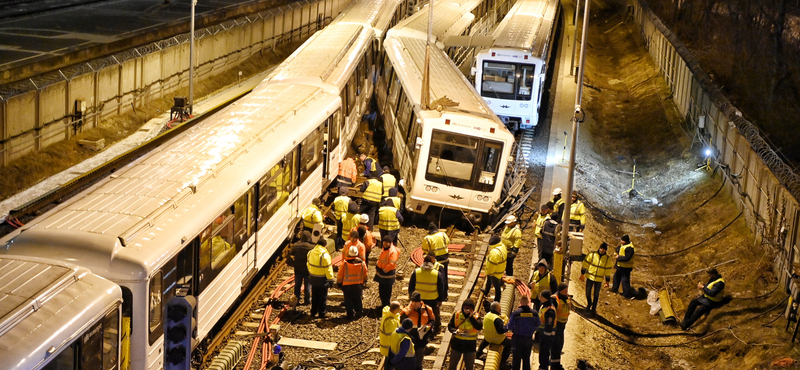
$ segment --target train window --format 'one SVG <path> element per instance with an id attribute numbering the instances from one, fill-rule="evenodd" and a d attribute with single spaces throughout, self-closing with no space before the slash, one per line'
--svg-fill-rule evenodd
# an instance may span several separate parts
<path id="1" fill-rule="evenodd" d="M 231 206 L 214 219 L 210 226 L 201 232 L 199 239 L 199 261 L 200 259 L 198 286 L 198 294 L 203 291 L 233 258 L 240 249 L 236 245 L 233 241 L 234 211 L 234 207 Z"/>
<path id="2" fill-rule="evenodd" d="M 365 54 L 362 59 L 358 66 L 359 74 L 358 72 L 359 78 L 358 82 L 361 87 L 361 88 L 359 92 L 363 91 L 366 85 L 366 81 L 368 77 L 367 74 L 367 67 L 366 54 Z"/>
<path id="3" fill-rule="evenodd" d="M 519 85 L 517 89 L 517 93 L 516 100 L 531 100 L 531 93 L 533 88 L 533 84 L 535 73 L 536 65 L 519 65 Z"/>
<path id="4" fill-rule="evenodd" d="M 284 204 L 290 193 L 289 186 L 285 184 L 291 184 L 291 165 L 290 160 L 285 160 L 284 163 L 275 165 L 259 182 L 259 226 L 267 223 L 280 206 Z M 288 154 L 291 158 L 292 153 Z"/>
<path id="5" fill-rule="evenodd" d="M 389 59 L 388 54 L 384 53 L 383 63 L 382 78 L 386 84 L 388 89 L 389 87 L 391 82 L 392 68 L 393 70 L 392 65 Z"/>
<path id="6" fill-rule="evenodd" d="M 433 130 L 425 179 L 445 184 L 471 189 L 473 168 L 477 158 L 479 138 L 437 130 Z"/>
<path id="7" fill-rule="evenodd" d="M 355 75 L 351 75 L 350 79 L 346 86 L 347 98 L 347 113 L 348 117 L 351 114 L 356 103 L 356 98 L 357 94 L 356 90 L 358 87 L 357 81 Z"/>
<path id="8" fill-rule="evenodd" d="M 300 172 L 300 179 L 301 183 L 318 167 L 322 159 L 321 153 L 322 145 L 322 126 L 320 126 L 309 134 L 309 135 L 301 144 L 301 154 L 300 161 L 301 165 Z"/>
<path id="9" fill-rule="evenodd" d="M 80 369 L 102 369 L 102 353 L 103 335 L 102 322 L 98 322 L 85 334 L 81 337 L 80 356 Z"/>
<path id="10" fill-rule="evenodd" d="M 46 370 L 75 370 L 75 353 L 77 345 L 75 344 L 78 342 L 73 342 L 71 345 L 63 350 L 52 359 L 41 369 Z"/>
<path id="11" fill-rule="evenodd" d="M 487 62 L 483 62 L 483 78 L 481 86 L 481 96 L 500 99 L 514 99 L 514 87 L 516 79 L 516 69 L 517 65 L 509 63 Z"/>
<path id="12" fill-rule="evenodd" d="M 117 363 L 120 337 L 119 334 L 119 309 L 116 309 L 105 316 L 103 323 L 103 343 L 102 347 L 103 355 L 103 370 L 112 370 L 117 369 Z"/>
<path id="13" fill-rule="evenodd" d="M 416 138 L 421 136 L 421 128 L 420 124 L 417 120 L 416 112 L 412 111 L 410 122 L 410 127 L 409 134 L 407 140 L 407 146 L 412 162 L 416 163 L 419 151 L 416 147 Z M 415 171 L 412 171 L 412 178 L 415 174 Z"/>
<path id="14" fill-rule="evenodd" d="M 394 72 L 392 75 L 392 81 L 390 89 L 390 92 L 385 105 L 388 110 L 387 112 L 395 112 L 396 110 L 398 97 L 401 89 L 400 85 L 400 81 L 397 75 Z"/>
<path id="15" fill-rule="evenodd" d="M 239 251 L 253 234 L 255 221 L 254 202 L 254 190 L 252 187 L 236 201 L 234 205 L 234 230 L 236 249 Z"/>
<path id="16" fill-rule="evenodd" d="M 161 336 L 162 308 L 162 272 L 159 270 L 151 277 L 149 285 L 149 320 L 150 344 L 154 343 L 156 338 Z"/>
<path id="17" fill-rule="evenodd" d="M 339 145 L 341 125 L 340 111 L 338 109 L 326 122 L 328 126 L 329 130 L 329 137 L 328 148 L 331 149 L 335 148 Z"/>
<path id="18" fill-rule="evenodd" d="M 499 167 L 499 163 L 502 153 L 503 144 L 498 142 L 492 142 L 486 141 L 483 148 L 479 165 L 480 165 L 480 174 L 478 178 L 477 190 L 489 192 L 493 191 Z"/>
<path id="19" fill-rule="evenodd" d="M 412 107 L 407 98 L 407 95 L 403 92 L 401 95 L 400 100 L 398 105 L 397 120 L 397 126 L 399 130 L 401 137 L 404 138 L 407 136 L 409 127 L 409 121 L 412 109 Z"/>
<path id="20" fill-rule="evenodd" d="M 130 340 L 132 332 L 132 328 L 133 320 L 132 322 L 133 310 L 132 306 L 133 295 L 129 288 L 124 286 L 121 286 L 123 300 L 122 307 L 121 343 L 120 341 L 121 352 L 120 363 L 122 364 L 122 368 L 126 369 L 130 369 Z"/>

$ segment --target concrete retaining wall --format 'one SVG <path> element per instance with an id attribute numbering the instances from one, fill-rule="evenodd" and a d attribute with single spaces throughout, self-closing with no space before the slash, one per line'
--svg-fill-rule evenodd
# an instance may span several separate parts
<path id="1" fill-rule="evenodd" d="M 185 34 L 107 57 L 38 76 L 23 82 L 0 87 L 0 165 L 5 166 L 13 160 L 73 136 L 81 125 L 85 128 L 96 127 L 100 120 L 127 113 L 156 99 L 174 94 L 180 87 L 188 87 L 189 34 Z M 223 73 L 237 73 L 233 70 L 252 55 L 281 44 L 306 38 L 332 20 L 348 4 L 348 0 L 304 0 L 278 8 L 254 14 L 196 31 L 196 55 L 195 84 Z M 84 100 L 86 108 L 83 120 L 78 122 L 73 118 L 76 100 Z"/>

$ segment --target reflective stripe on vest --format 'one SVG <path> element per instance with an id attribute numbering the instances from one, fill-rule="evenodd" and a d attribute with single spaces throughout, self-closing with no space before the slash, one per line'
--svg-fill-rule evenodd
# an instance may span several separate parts
<path id="1" fill-rule="evenodd" d="M 384 206 L 379 208 L 379 217 L 378 228 L 380 229 L 392 231 L 393 230 L 400 230 L 400 225 L 396 215 L 398 211 L 395 207 Z"/>
<path id="2" fill-rule="evenodd" d="M 392 336 L 391 349 L 391 353 L 395 354 L 399 353 L 401 345 L 404 340 L 409 340 L 409 348 L 406 354 L 406 358 L 415 356 L 415 352 L 413 344 L 411 342 L 411 338 L 408 334 L 404 333 L 399 333 L 395 332 Z"/>
<path id="3" fill-rule="evenodd" d="M 388 197 L 388 193 L 389 189 L 395 187 L 396 185 L 396 179 L 393 175 L 386 173 L 380 176 L 383 186 L 383 195 L 384 197 Z"/>
<path id="4" fill-rule="evenodd" d="M 535 225 L 534 234 L 536 238 L 541 239 L 542 237 L 542 229 L 544 225 L 544 223 L 551 217 L 548 215 L 539 215 L 536 221 L 535 220 Z"/>
<path id="5" fill-rule="evenodd" d="M 313 229 L 315 224 L 321 222 L 321 214 L 318 208 L 314 205 L 310 205 L 304 209 L 302 213 L 302 217 L 304 224 L 305 228 Z M 317 212 L 319 215 L 320 222 L 315 220 Z"/>
<path id="6" fill-rule="evenodd" d="M 461 312 L 457 312 L 455 318 L 455 325 L 457 329 L 460 329 L 460 333 L 454 335 L 456 339 L 467 340 L 476 340 L 477 338 L 478 330 L 474 328 L 470 320 Z"/>
<path id="7" fill-rule="evenodd" d="M 352 159 L 346 159 L 345 161 L 341 162 L 339 168 L 338 172 L 338 176 L 341 176 L 346 178 L 351 179 L 357 176 L 357 167 Z"/>
<path id="8" fill-rule="evenodd" d="M 720 302 L 723 300 L 724 296 L 724 288 L 723 286 L 723 290 L 719 292 L 716 296 L 711 296 L 707 294 L 704 293 L 704 297 L 705 297 L 715 302 Z M 711 290 L 716 283 L 720 282 L 724 283 L 724 279 L 720 277 L 720 278 L 710 283 L 705 287 L 710 290 Z"/>
<path id="9" fill-rule="evenodd" d="M 363 194 L 363 199 L 377 203 L 380 202 L 382 193 L 382 183 L 375 179 L 371 179 L 367 181 L 368 185 L 366 189 Z"/>
<path id="10" fill-rule="evenodd" d="M 336 197 L 333 203 L 334 207 L 334 213 L 337 220 L 342 220 L 346 216 L 348 208 L 349 208 L 350 198 L 346 196 L 343 195 Z"/>
<path id="11" fill-rule="evenodd" d="M 399 326 L 399 322 L 398 318 L 394 315 L 390 315 L 388 316 L 384 316 L 381 322 L 380 327 L 379 340 L 382 353 L 385 349 L 387 356 L 391 346 L 391 336 Z"/>
<path id="12" fill-rule="evenodd" d="M 497 333 L 494 323 L 495 319 L 499 319 L 499 316 L 493 312 L 489 312 L 484 319 L 484 339 L 488 342 L 494 344 L 501 344 L 504 340 L 506 338 L 505 334 Z"/>
<path id="13" fill-rule="evenodd" d="M 370 162 L 370 172 L 374 172 L 378 170 L 377 169 L 376 160 L 371 157 L 367 156 L 364 161 L 365 163 L 368 159 Z"/>
<path id="14" fill-rule="evenodd" d="M 354 285 L 361 284 L 365 281 L 365 277 L 361 274 L 363 273 L 362 269 L 361 264 L 355 264 L 350 261 L 346 262 L 343 267 L 344 269 L 344 274 L 343 278 L 342 285 Z"/>
<path id="15" fill-rule="evenodd" d="M 431 270 L 427 270 L 420 267 L 415 270 L 416 280 L 416 284 L 415 288 L 417 292 L 419 292 L 423 300 L 436 300 L 438 297 L 438 291 L 437 287 L 438 279 L 438 271 L 435 269 Z"/>
<path id="16" fill-rule="evenodd" d="M 398 197 L 386 197 L 386 199 L 390 199 L 393 203 L 396 209 L 397 207 L 398 211 L 401 207 L 401 199 Z"/>
<path id="17" fill-rule="evenodd" d="M 581 221 L 584 215 L 585 211 L 585 207 L 584 207 L 582 202 L 578 201 L 576 201 L 576 203 L 571 204 L 570 215 L 570 219 L 573 220 L 577 221 Z"/>
<path id="18" fill-rule="evenodd" d="M 505 226 L 501 234 L 501 240 L 504 245 L 508 248 L 516 248 L 517 242 L 521 236 L 521 232 L 518 226 L 512 228 Z"/>
<path id="19" fill-rule="evenodd" d="M 307 262 L 309 273 L 310 276 L 327 278 L 327 274 L 329 265 L 327 261 L 325 261 L 325 255 L 328 253 L 321 246 L 318 248 L 316 247 L 309 252 Z M 319 260 L 315 265 L 314 261 Z"/>
<path id="20" fill-rule="evenodd" d="M 539 277 L 539 271 L 535 271 L 533 278 L 534 283 L 535 282 L 534 286 L 535 292 L 532 291 L 532 296 L 534 292 L 538 296 L 538 294 L 545 290 L 550 290 L 550 280 L 553 276 L 549 270 L 544 277 Z"/>
<path id="21" fill-rule="evenodd" d="M 617 261 L 617 266 L 625 268 L 630 268 L 634 267 L 634 266 L 633 260 L 634 259 L 633 255 L 629 261 L 621 262 Z M 619 255 L 624 256 L 627 249 L 627 248 L 631 248 L 633 251 L 635 257 L 635 251 L 634 247 L 632 243 L 629 243 L 624 245 L 620 247 Z"/>
<path id="22" fill-rule="evenodd" d="M 557 317 L 557 321 L 560 323 L 566 323 L 568 319 L 570 312 L 571 299 L 568 296 L 566 301 L 562 301 L 556 294 L 556 300 L 557 298 L 558 305 L 556 309 Z"/>
<path id="23" fill-rule="evenodd" d="M 555 323 L 553 323 L 553 328 L 551 332 L 544 331 L 545 326 L 546 328 L 545 321 L 545 315 L 547 311 L 551 310 L 555 310 L 555 308 L 551 305 L 544 309 L 540 309 L 539 312 L 539 316 L 542 327 L 543 333 L 544 335 L 551 336 L 555 335 Z"/>
<path id="24" fill-rule="evenodd" d="M 381 251 L 376 266 L 382 270 L 384 270 L 387 274 L 383 274 L 377 271 L 376 272 L 376 276 L 383 278 L 394 278 L 396 275 L 396 263 L 399 259 L 399 250 L 395 247 L 390 247 L 390 249 L 385 251 Z M 395 263 L 395 268 L 388 271 L 384 269 L 391 263 Z"/>
<path id="25" fill-rule="evenodd" d="M 602 281 L 606 274 L 607 270 L 610 270 L 613 266 L 613 264 L 607 263 L 611 260 L 608 254 L 600 255 L 596 252 L 591 252 L 585 260 L 589 267 L 587 268 L 588 278 L 593 281 Z M 603 262 L 605 256 L 605 263 Z"/>
<path id="26" fill-rule="evenodd" d="M 439 232 L 425 236 L 424 238 L 433 251 L 435 256 L 440 256 L 449 253 L 446 239 L 447 237 L 446 232 L 439 231 Z M 426 253 L 430 253 L 431 251 L 427 249 Z"/>

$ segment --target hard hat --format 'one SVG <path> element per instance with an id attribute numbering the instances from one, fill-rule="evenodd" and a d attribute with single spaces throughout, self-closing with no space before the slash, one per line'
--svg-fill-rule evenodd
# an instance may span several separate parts
<path id="1" fill-rule="evenodd" d="M 572 191 L 572 196 L 574 197 L 578 197 L 579 195 L 579 193 L 575 190 Z"/>
<path id="2" fill-rule="evenodd" d="M 369 216 L 366 214 L 361 214 L 360 217 L 360 223 L 368 223 L 369 221 Z"/>
<path id="3" fill-rule="evenodd" d="M 355 246 L 351 246 L 348 251 L 348 256 L 353 257 L 358 256 L 359 251 L 357 247 Z"/>
<path id="4" fill-rule="evenodd" d="M 510 224 L 516 222 L 517 222 L 517 218 L 513 215 L 509 215 L 506 219 L 505 222 L 506 224 Z"/>
<path id="5" fill-rule="evenodd" d="M 560 188 L 555 188 L 553 191 L 553 195 L 558 195 L 562 194 L 562 189 Z"/>

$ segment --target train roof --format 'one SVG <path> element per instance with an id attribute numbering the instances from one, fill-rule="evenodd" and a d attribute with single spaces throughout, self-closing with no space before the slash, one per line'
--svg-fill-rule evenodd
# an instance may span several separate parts
<path id="1" fill-rule="evenodd" d="M 276 164 L 340 105 L 339 96 L 327 93 L 316 87 L 302 85 L 262 84 L 246 96 L 78 195 L 32 222 L 2 248 L 5 252 L 55 258 L 74 262 L 112 280 L 137 281 L 145 278 L 179 250 L 180 245 L 186 243 Z"/>
<path id="2" fill-rule="evenodd" d="M 60 262 L 20 256 L 0 256 L 0 355 L 6 369 L 37 369 L 49 355 L 57 353 L 80 333 L 89 329 L 89 325 L 97 321 L 122 300 L 120 288 L 116 284 L 92 274 L 86 269 Z"/>
<path id="3" fill-rule="evenodd" d="M 493 47 L 521 49 L 530 52 L 533 57 L 541 58 L 547 49 L 552 28 L 554 27 L 559 4 L 558 0 L 519 0 L 496 28 L 493 34 Z"/>
<path id="4" fill-rule="evenodd" d="M 474 15 L 470 12 L 482 2 L 478 0 L 464 0 L 462 1 L 434 1 L 434 7 L 433 26 L 432 35 L 436 41 L 444 42 L 448 36 L 460 36 L 473 21 Z M 389 31 L 388 35 L 413 37 L 423 39 L 427 39 L 428 18 L 428 3 L 421 10 L 400 22 L 393 28 Z"/>

